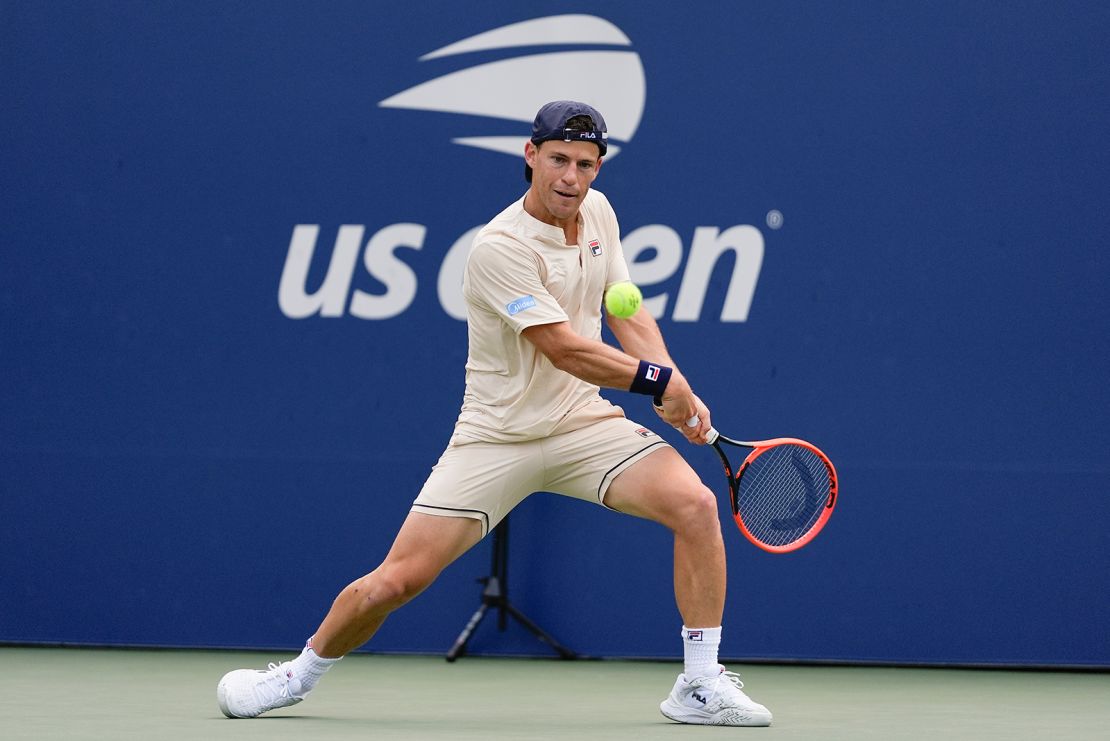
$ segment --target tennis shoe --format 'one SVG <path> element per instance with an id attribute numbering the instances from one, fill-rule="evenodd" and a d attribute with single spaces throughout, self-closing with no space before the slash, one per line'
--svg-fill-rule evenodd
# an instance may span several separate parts
<path id="1" fill-rule="evenodd" d="M 721 666 L 718 675 L 689 679 L 683 674 L 679 676 L 669 696 L 661 703 L 660 708 L 663 715 L 676 722 L 694 724 L 737 726 L 770 726 L 773 716 L 767 708 L 753 701 L 742 690 L 743 684 L 738 675 Z"/>
<path id="2" fill-rule="evenodd" d="M 302 691 L 301 683 L 289 661 L 280 664 L 270 663 L 267 670 L 235 670 L 228 673 L 220 680 L 217 689 L 218 704 L 224 715 L 230 718 L 252 718 L 274 709 L 293 705 L 302 701 L 308 693 Z"/>

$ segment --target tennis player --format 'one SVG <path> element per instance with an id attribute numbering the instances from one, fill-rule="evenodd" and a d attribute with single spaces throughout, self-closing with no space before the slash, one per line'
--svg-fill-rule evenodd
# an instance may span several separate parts
<path id="1" fill-rule="evenodd" d="M 606 125 L 600 113 L 585 103 L 557 100 L 540 108 L 525 147 L 527 193 L 493 219 L 476 237 L 464 275 L 469 341 L 464 399 L 451 440 L 420 492 L 384 561 L 372 572 L 352 582 L 340 594 L 298 658 L 260 670 L 235 670 L 222 677 L 217 692 L 220 709 L 229 717 L 251 717 L 302 701 L 336 660 L 370 640 L 389 614 L 428 587 L 443 569 L 480 540 L 532 491 L 552 491 L 660 523 L 674 532 L 674 592 L 683 624 L 684 670 L 659 708 L 666 717 L 682 723 L 760 726 L 770 725 L 772 713 L 743 693 L 740 678 L 717 663 L 726 583 L 725 554 L 715 497 L 673 447 L 599 395 L 599 387 L 627 390 L 653 398 L 658 415 L 695 444 L 704 444 L 711 415 L 669 355 L 656 322 L 644 308 L 628 319 L 605 317 L 622 350 L 601 341 L 602 301 L 606 288 L 629 279 L 614 211 L 603 194 L 591 189 L 607 149 Z"/>

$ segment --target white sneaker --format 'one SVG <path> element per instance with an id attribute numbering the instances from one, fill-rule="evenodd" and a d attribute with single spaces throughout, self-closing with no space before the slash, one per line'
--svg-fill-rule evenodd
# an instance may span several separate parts
<path id="1" fill-rule="evenodd" d="M 661 713 L 668 718 L 681 723 L 736 726 L 770 726 L 773 717 L 768 709 L 750 699 L 742 690 L 743 684 L 738 675 L 728 671 L 722 666 L 718 675 L 688 680 L 684 674 L 679 676 L 670 694 L 660 705 Z"/>
<path id="2" fill-rule="evenodd" d="M 274 709 L 293 705 L 301 702 L 308 693 L 302 691 L 301 682 L 294 672 L 289 662 L 278 664 L 270 663 L 267 670 L 235 670 L 228 673 L 220 680 L 217 689 L 217 698 L 220 709 L 228 718 L 252 718 Z"/>

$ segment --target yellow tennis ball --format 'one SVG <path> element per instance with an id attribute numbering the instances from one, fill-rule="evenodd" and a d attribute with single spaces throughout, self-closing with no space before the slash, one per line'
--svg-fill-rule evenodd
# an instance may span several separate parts
<path id="1" fill-rule="evenodd" d="M 605 306 L 610 314 L 619 318 L 628 318 L 634 315 L 640 308 L 642 301 L 642 295 L 640 289 L 634 284 L 630 282 L 622 282 L 611 286 L 605 294 Z"/>

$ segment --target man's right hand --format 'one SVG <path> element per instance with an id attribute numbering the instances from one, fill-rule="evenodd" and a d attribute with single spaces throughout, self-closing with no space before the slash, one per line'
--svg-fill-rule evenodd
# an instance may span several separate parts
<path id="1" fill-rule="evenodd" d="M 655 407 L 656 412 L 665 422 L 681 432 L 693 444 L 701 445 L 706 443 L 706 436 L 712 427 L 709 410 L 701 400 L 695 395 L 683 376 L 676 371 L 672 376 L 662 397 L 663 407 Z M 687 423 L 695 419 L 697 423 L 692 426 Z"/>

